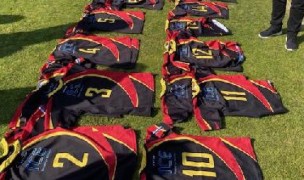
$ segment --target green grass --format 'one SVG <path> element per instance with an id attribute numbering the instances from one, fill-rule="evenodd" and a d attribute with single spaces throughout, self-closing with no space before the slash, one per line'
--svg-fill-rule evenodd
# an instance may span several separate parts
<path id="1" fill-rule="evenodd" d="M 224 40 L 233 40 L 241 43 L 247 59 L 244 65 L 244 74 L 253 79 L 268 79 L 272 81 L 280 93 L 285 106 L 289 109 L 289 113 L 260 119 L 233 117 L 226 117 L 226 128 L 220 131 L 208 132 L 201 132 L 193 120 L 176 125 L 183 128 L 182 133 L 189 134 L 213 136 L 251 136 L 254 140 L 254 145 L 258 159 L 264 175 L 265 179 L 304 179 L 304 131 L 302 131 L 304 114 L 304 36 L 302 31 L 299 39 L 300 47 L 297 52 L 286 52 L 284 48 L 285 35 L 265 40 L 258 39 L 258 32 L 268 27 L 270 16 L 271 2 L 263 0 L 250 1 L 246 0 L 238 0 L 238 4 L 230 4 L 230 19 L 221 21 L 232 30 L 234 35 L 218 38 Z M 39 70 L 56 44 L 57 39 L 61 37 L 67 26 L 79 20 L 83 7 L 89 0 L 70 1 L 66 0 L 54 1 L 45 0 L 33 1 L 11 0 L 1 0 L 0 5 L 0 130 L 1 136 L 6 131 L 7 125 L 17 106 L 36 85 Z M 134 71 L 146 71 L 159 74 L 162 62 L 163 45 L 165 37 L 164 28 L 168 10 L 174 6 L 167 1 L 163 11 L 146 11 L 146 20 L 143 34 L 131 36 L 141 39 L 141 49 L 137 68 Z M 130 116 L 121 119 L 93 117 L 87 116 L 81 118 L 80 124 L 92 125 L 109 124 L 121 124 L 133 127 L 138 132 L 139 146 L 142 151 L 145 128 L 152 124 L 159 123 L 163 117 L 159 111 L 155 116 L 149 118 Z M 159 81 L 160 75 L 156 76 L 156 108 L 160 107 L 158 96 L 160 89 Z M 99 35 L 112 36 L 117 36 L 117 33 L 103 33 Z M 213 38 L 200 38 L 204 40 Z"/>

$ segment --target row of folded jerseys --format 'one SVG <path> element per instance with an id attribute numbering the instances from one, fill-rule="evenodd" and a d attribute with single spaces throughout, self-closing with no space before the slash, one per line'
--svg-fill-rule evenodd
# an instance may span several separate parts
<path id="1" fill-rule="evenodd" d="M 166 49 L 163 56 L 162 77 L 161 107 L 163 115 L 163 124 L 151 126 L 148 130 L 145 147 L 147 157 L 143 177 L 149 179 L 151 176 L 156 179 L 264 179 L 252 147 L 250 138 L 210 138 L 208 143 L 199 137 L 174 135 L 171 134 L 174 124 L 187 120 L 193 115 L 199 127 L 206 131 L 219 129 L 223 128 L 223 120 L 225 116 L 235 116 L 258 117 L 288 112 L 283 105 L 279 94 L 271 82 L 266 80 L 251 80 L 242 74 L 230 75 L 217 75 L 214 70 L 242 72 L 242 66 L 245 56 L 238 42 L 213 40 L 209 41 L 200 41 L 197 36 L 219 36 L 232 34 L 229 29 L 213 18 L 228 18 L 228 7 L 222 3 L 210 3 L 209 7 L 193 1 L 178 1 L 174 9 L 169 12 L 166 27 L 167 36 L 165 45 Z M 237 161 L 236 165 L 229 166 L 241 168 L 238 174 L 234 169 L 232 175 L 224 170 L 227 166 L 221 165 L 222 170 L 217 170 L 219 164 L 218 157 L 225 162 L 224 157 L 230 156 L 226 153 L 227 147 Z M 213 154 L 201 149 L 201 145 L 213 152 Z M 219 148 L 218 144 L 222 144 L 226 147 Z M 147 143 L 151 139 L 155 139 L 151 144 Z M 198 18 L 194 18 L 189 16 L 203 16 Z M 214 148 L 210 147 L 211 143 Z M 223 177 L 219 171 L 223 173 Z"/>
<path id="2" fill-rule="evenodd" d="M 86 179 L 131 180 L 137 168 L 138 155 L 136 134 L 133 129 L 127 128 L 117 125 L 111 126 L 83 126 L 66 129 L 59 127 L 43 132 L 25 141 L 21 144 L 15 143 L 8 147 L 5 141 L 0 142 L 2 146 L 9 148 L 3 149 L 3 154 L 8 157 L 4 162 L 7 167 L 0 175 L 0 179 L 29 179 L 33 180 L 50 179 L 65 179 L 82 180 Z M 169 180 L 184 179 L 236 179 L 240 180 L 251 179 L 262 179 L 262 174 L 253 149 L 250 138 L 210 137 L 205 137 L 189 135 L 181 135 L 174 132 L 170 127 L 165 124 L 160 124 L 148 127 L 145 140 L 145 151 L 143 154 L 142 166 L 139 174 L 134 178 L 144 180 L 167 179 Z"/>
<path id="3" fill-rule="evenodd" d="M 163 0 L 125 0 L 93 0 L 93 2 L 85 7 L 83 16 L 80 21 L 73 26 L 66 32 L 66 36 L 70 36 L 77 33 L 89 33 L 96 30 L 107 31 L 111 31 L 136 34 L 141 33 L 144 25 L 145 16 L 142 11 L 122 11 L 122 7 L 140 7 L 148 9 L 154 9 L 158 10 L 162 9 L 164 3 Z M 169 29 L 191 29 L 192 33 L 199 35 L 218 35 L 212 33 L 229 34 L 231 33 L 224 25 L 212 18 L 218 17 L 227 19 L 229 15 L 227 5 L 223 3 L 216 3 L 208 1 L 192 0 L 179 0 L 175 2 L 175 7 L 169 14 L 169 18 L 170 22 L 166 28 Z M 194 19 L 185 17 L 186 15 L 201 16 L 200 18 Z"/>
<path id="4" fill-rule="evenodd" d="M 139 40 L 129 37 L 107 38 L 89 34 L 94 30 L 108 30 L 129 33 L 141 32 L 144 18 L 140 14 L 116 10 L 123 6 L 148 4 L 141 1 L 132 3 L 126 2 L 110 2 L 93 1 L 90 5 L 86 6 L 84 18 L 66 33 L 66 38 L 60 41 L 50 56 L 47 63 L 42 67 L 37 90 L 30 93 L 18 108 L 9 124 L 9 129 L 1 143 L 4 151 L 0 159 L 0 170 L 2 179 L 122 179 L 131 179 L 136 167 L 137 148 L 134 130 L 116 126 L 91 126 L 76 127 L 78 118 L 84 114 L 102 115 L 112 117 L 119 117 L 127 114 L 143 116 L 151 116 L 154 106 L 154 77 L 152 73 L 138 73 L 112 72 L 96 69 L 96 65 L 124 68 L 132 68 L 136 64 L 139 48 Z M 202 42 L 193 37 L 199 35 L 219 35 L 230 34 L 228 29 L 210 17 L 228 17 L 228 7 L 222 3 L 190 1 L 179 1 L 170 13 L 166 29 L 168 34 L 162 70 L 163 79 L 162 110 L 164 117 L 164 124 L 154 125 L 148 128 L 145 144 L 146 154 L 140 177 L 142 179 L 203 179 L 207 178 L 240 179 L 258 179 L 262 178 L 249 138 L 226 138 L 202 137 L 187 135 L 178 135 L 171 130 L 173 123 L 183 121 L 194 113 L 199 125 L 205 130 L 220 129 L 222 125 L 221 119 L 226 115 L 259 116 L 286 112 L 274 87 L 269 82 L 248 80 L 243 76 L 215 75 L 209 68 L 240 71 L 243 60 L 242 50 L 237 43 L 216 41 Z M 196 19 L 181 16 L 186 14 L 204 16 Z M 136 21 L 137 17 L 142 17 L 140 21 Z"/>
<path id="5" fill-rule="evenodd" d="M 120 117 L 126 114 L 145 116 L 151 116 L 154 105 L 154 75 L 150 73 L 133 73 L 98 70 L 96 65 L 125 69 L 133 68 L 136 64 L 139 51 L 139 40 L 128 36 L 113 38 L 101 37 L 91 33 L 96 30 L 113 31 L 128 33 L 140 33 L 143 27 L 144 19 L 144 13 L 140 11 L 136 12 L 119 11 L 123 7 L 142 7 L 150 9 L 161 9 L 163 5 L 162 0 L 144 1 L 107 1 L 93 0 L 93 2 L 85 7 L 83 19 L 78 22 L 76 26 L 68 29 L 64 38 L 60 40 L 46 62 L 40 70 L 40 75 L 37 89 L 28 94 L 25 99 L 18 107 L 9 124 L 9 128 L 1 142 L 3 152 L 0 158 L 0 179 L 112 179 L 131 179 L 136 167 L 137 157 L 137 142 L 134 130 L 126 129 L 121 126 L 103 126 L 89 127 L 84 126 L 76 127 L 78 118 L 83 114 L 102 115 L 110 117 Z"/>
<path id="6" fill-rule="evenodd" d="M 163 122 L 170 125 L 187 120 L 194 114 L 196 121 L 200 128 L 206 131 L 220 129 L 223 127 L 223 118 L 226 116 L 236 116 L 259 117 L 288 112 L 283 105 L 279 94 L 271 82 L 266 80 L 251 80 L 241 74 L 231 75 L 217 75 L 214 70 L 218 70 L 242 72 L 243 68 L 242 65 L 245 59 L 243 51 L 238 42 L 230 41 L 221 41 L 217 40 L 201 41 L 196 37 L 201 36 L 219 36 L 231 34 L 230 30 L 220 23 L 212 18 L 221 18 L 228 19 L 229 14 L 228 5 L 218 2 L 207 2 L 208 5 L 201 5 L 206 2 L 195 2 L 191 0 L 178 1 L 174 9 L 168 13 L 168 17 L 166 25 L 166 30 L 167 36 L 165 46 L 166 50 L 163 56 L 162 75 L 162 89 L 161 97 L 163 118 Z M 194 18 L 189 16 L 201 16 L 198 18 Z"/>

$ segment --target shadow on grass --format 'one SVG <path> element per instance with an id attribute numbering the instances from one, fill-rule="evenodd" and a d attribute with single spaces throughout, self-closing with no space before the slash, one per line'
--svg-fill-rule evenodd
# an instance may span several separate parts
<path id="1" fill-rule="evenodd" d="M 19 51 L 24 47 L 35 44 L 49 41 L 54 39 L 58 39 L 63 37 L 67 28 L 73 24 L 63 24 L 65 25 L 61 25 L 40 29 L 28 32 L 19 32 L 8 34 L 0 34 L 0 58 L 2 58 L 6 56 L 8 56 Z"/>
<path id="2" fill-rule="evenodd" d="M 16 22 L 21 20 L 24 19 L 24 16 L 18 15 L 0 15 L 0 24 L 7 24 Z"/>
<path id="3" fill-rule="evenodd" d="M 298 43 L 300 44 L 304 42 L 304 35 L 302 35 L 298 37 Z"/>
<path id="4" fill-rule="evenodd" d="M 0 123 L 3 124 L 8 124 L 13 115 L 17 108 L 20 103 L 25 99 L 26 95 L 30 93 L 31 91 L 35 89 L 35 87 L 27 87 L 23 88 L 9 89 L 4 90 L 0 90 Z"/>
<path id="5" fill-rule="evenodd" d="M 300 35 L 302 36 L 298 36 L 298 43 L 300 44 L 304 42 L 304 35 Z M 282 31 L 284 36 L 285 35 L 286 37 L 287 33 L 287 28 L 283 28 Z M 303 32 L 304 30 L 304 25 L 302 25 L 301 28 L 300 32 Z"/>

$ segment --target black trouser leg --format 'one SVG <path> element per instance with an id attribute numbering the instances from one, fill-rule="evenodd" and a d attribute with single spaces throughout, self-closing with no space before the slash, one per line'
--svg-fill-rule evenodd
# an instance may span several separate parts
<path id="1" fill-rule="evenodd" d="M 296 36 L 300 30 L 302 21 L 304 16 L 304 0 L 292 0 L 291 5 L 290 13 L 287 25 L 287 36 Z"/>
<path id="2" fill-rule="evenodd" d="M 282 23 L 286 10 L 286 8 L 287 0 L 273 0 L 272 11 L 271 21 L 270 24 L 275 27 L 281 28 L 283 23 Z M 297 0 L 300 1 L 304 1 L 304 0 Z"/>

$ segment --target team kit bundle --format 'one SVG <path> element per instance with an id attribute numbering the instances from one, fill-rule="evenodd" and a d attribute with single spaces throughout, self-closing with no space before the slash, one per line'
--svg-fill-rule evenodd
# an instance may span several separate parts
<path id="1" fill-rule="evenodd" d="M 163 0 L 94 0 L 84 8 L 84 15 L 78 23 L 68 29 L 63 39 L 60 40 L 41 69 L 37 89 L 29 93 L 17 109 L 9 124 L 8 129 L 0 143 L 3 150 L 0 160 L 0 179 L 101 179 L 118 180 L 133 179 L 139 159 L 139 155 L 135 130 L 117 125 L 77 126 L 78 119 L 84 114 L 111 117 L 121 117 L 128 115 L 147 117 L 152 116 L 154 108 L 155 89 L 154 74 L 147 72 L 128 72 L 100 70 L 97 66 L 103 66 L 130 70 L 136 66 L 140 47 L 139 40 L 128 36 L 111 38 L 94 35 L 93 31 L 110 31 L 137 34 L 142 32 L 145 16 L 142 11 L 124 11 L 123 8 L 143 8 L 153 10 L 161 10 L 164 4 Z M 259 117 L 288 112 L 283 105 L 279 94 L 271 82 L 266 80 L 252 80 L 241 74 L 233 75 L 216 74 L 214 70 L 242 72 L 245 56 L 239 42 L 218 40 L 200 41 L 197 36 L 219 36 L 232 34 L 230 30 L 214 18 L 229 19 L 229 10 L 227 4 L 220 2 L 189 0 L 177 0 L 173 10 L 169 12 L 165 28 L 167 35 L 161 70 L 161 111 L 163 115 L 162 123 L 147 127 L 141 166 L 138 176 L 141 180 L 176 179 L 264 179 L 249 137 L 210 137 L 175 133 L 174 125 L 189 119 L 193 116 L 200 128 L 205 131 L 222 129 L 225 116 L 234 116 Z"/>

